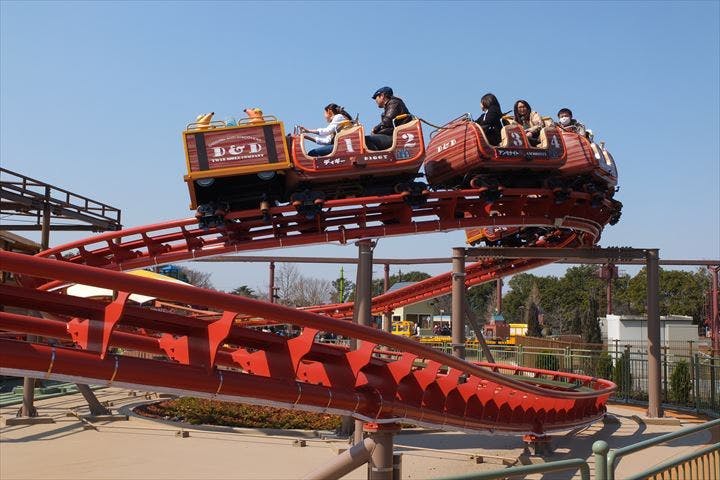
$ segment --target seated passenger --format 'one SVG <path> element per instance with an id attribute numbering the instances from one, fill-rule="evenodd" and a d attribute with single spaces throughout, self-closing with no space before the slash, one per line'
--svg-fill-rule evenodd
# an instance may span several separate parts
<path id="1" fill-rule="evenodd" d="M 586 136 L 586 128 L 584 125 L 573 118 L 573 114 L 571 110 L 567 108 L 563 108 L 558 111 L 558 121 L 557 125 L 567 131 L 571 131 L 576 133 L 582 136 Z"/>
<path id="2" fill-rule="evenodd" d="M 539 137 L 540 131 L 544 126 L 542 118 L 537 112 L 533 111 L 527 101 L 523 100 L 518 100 L 514 106 L 514 121 L 523 127 L 530 143 L 533 146 L 537 146 L 539 142 Z"/>
<path id="3" fill-rule="evenodd" d="M 501 138 L 501 131 L 502 127 L 501 123 L 502 111 L 499 103 L 496 97 L 491 93 L 486 93 L 481 99 L 481 105 L 483 113 L 478 118 L 476 121 L 484 131 L 488 141 L 495 146 L 499 145 Z"/>
<path id="4" fill-rule="evenodd" d="M 376 101 L 377 107 L 385 109 L 381 115 L 381 122 L 372 129 L 372 135 L 367 135 L 365 138 L 366 147 L 370 150 L 384 150 L 392 146 L 394 125 L 393 120 L 400 115 L 406 114 L 411 115 L 403 100 L 398 97 L 393 96 L 393 90 L 389 87 L 382 87 L 375 92 L 372 97 Z M 410 116 L 396 123 L 399 125 L 410 121 Z"/>
<path id="5" fill-rule="evenodd" d="M 309 133 L 315 135 L 306 137 L 316 143 L 322 145 L 307 152 L 307 155 L 317 157 L 327 155 L 331 153 L 333 149 L 333 145 L 334 137 L 338 130 L 341 124 L 347 121 L 352 121 L 352 117 L 341 107 L 336 104 L 332 103 L 325 107 L 324 112 L 325 117 L 328 122 L 328 126 L 312 130 L 299 126 L 300 133 Z"/>

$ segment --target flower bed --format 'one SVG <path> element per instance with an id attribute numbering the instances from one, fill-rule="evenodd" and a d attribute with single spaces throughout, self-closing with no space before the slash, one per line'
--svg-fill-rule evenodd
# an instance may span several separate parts
<path id="1" fill-rule="evenodd" d="M 305 412 L 301 411 L 201 399 L 186 397 L 138 406 L 134 411 L 143 416 L 183 422 L 198 425 L 202 424 L 254 428 L 298 429 L 317 430 L 336 430 L 340 428 L 341 422 L 341 417 L 336 415 Z"/>

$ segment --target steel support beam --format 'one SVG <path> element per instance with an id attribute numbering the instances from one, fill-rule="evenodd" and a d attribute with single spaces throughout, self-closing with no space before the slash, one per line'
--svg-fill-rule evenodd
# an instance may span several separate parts
<path id="1" fill-rule="evenodd" d="M 716 355 L 720 354 L 720 315 L 718 309 L 718 271 L 720 270 L 720 266 L 710 266 L 711 276 L 711 293 L 712 297 L 711 306 L 711 312 L 712 318 L 709 326 L 712 331 L 712 336 L 713 354 Z"/>
<path id="2" fill-rule="evenodd" d="M 269 264 L 269 291 L 268 295 L 270 304 L 275 302 L 275 262 L 271 261 Z"/>
<path id="3" fill-rule="evenodd" d="M 475 261 L 487 258 L 511 258 L 556 259 L 576 263 L 584 263 L 588 260 L 601 260 L 617 262 L 624 260 L 644 259 L 647 251 L 642 249 L 616 247 L 604 248 L 552 248 L 526 247 L 521 248 L 511 247 L 474 247 L 466 249 L 468 260 Z"/>
<path id="4" fill-rule="evenodd" d="M 477 339 L 485 357 L 487 361 L 491 363 L 495 363 L 494 358 L 487 344 L 484 339 L 481 326 L 471 309 L 466 295 L 464 301 L 465 310 L 465 314 L 467 318 L 475 333 Z"/>
<path id="5" fill-rule="evenodd" d="M 371 454 L 371 460 L 368 471 L 368 480 L 394 480 L 393 449 L 393 436 L 401 430 L 399 424 L 381 424 L 369 423 L 365 425 L 365 431 L 374 442 L 375 446 Z"/>
<path id="6" fill-rule="evenodd" d="M 358 247 L 358 266 L 356 278 L 356 297 L 354 305 L 354 319 L 359 325 L 368 326 L 371 324 L 372 316 L 372 260 L 374 243 L 370 240 L 362 240 L 356 243 Z M 355 420 L 354 443 L 359 444 L 363 438 L 363 422 L 359 420 Z M 356 341 L 356 348 L 360 346 Z"/>
<path id="7" fill-rule="evenodd" d="M 195 259 L 194 262 L 231 262 L 264 263 L 272 261 L 278 262 L 293 263 L 340 264 L 358 264 L 358 258 L 342 257 L 287 257 L 265 256 L 218 255 L 212 257 Z M 397 259 L 375 258 L 373 264 L 404 265 L 449 264 L 453 260 L 449 257 L 438 257 L 434 258 L 417 258 Z M 674 260 L 660 260 L 659 265 L 676 266 L 714 266 L 720 264 L 720 260 L 672 259 Z M 554 262 L 560 264 L 597 264 L 601 265 L 608 262 L 603 258 L 589 258 L 573 261 L 561 259 Z M 645 260 L 644 256 L 633 259 L 617 260 L 613 264 L 634 265 L 645 265 Z M 511 255 L 505 258 L 528 258 L 528 256 L 517 254 L 513 256 Z M 499 251 L 503 249 L 513 247 L 487 247 L 494 251 Z M 575 249 L 581 252 L 598 250 L 596 249 Z M 529 248 L 522 248 L 523 252 Z"/>
<path id="8" fill-rule="evenodd" d="M 382 329 L 388 333 L 392 332 L 392 311 L 387 311 L 383 313 Z M 388 291 L 390 287 L 390 266 L 388 263 L 384 263 L 384 294 Z"/>
<path id="9" fill-rule="evenodd" d="M 34 389 L 36 382 L 35 378 L 23 377 L 23 403 L 18 416 L 27 417 L 34 417 L 38 416 L 37 410 L 34 406 Z M 50 186 L 45 186 L 45 196 L 42 210 L 41 251 L 49 249 L 49 239 L 50 231 L 51 211 L 49 202 L 50 200 Z M 39 337 L 29 334 L 26 338 L 29 343 L 38 342 Z"/>
<path id="10" fill-rule="evenodd" d="M 659 300 L 658 292 L 659 288 L 659 251 L 655 249 L 648 249 L 646 258 L 647 272 L 647 303 L 648 327 L 648 416 L 652 418 L 663 417 L 661 406 L 661 385 L 660 333 Z"/>
<path id="11" fill-rule="evenodd" d="M 465 248 L 453 248 L 452 275 L 452 301 L 451 324 L 451 330 L 452 352 L 453 356 L 463 359 L 465 358 L 465 337 L 464 326 L 466 297 L 465 276 Z"/>
<path id="12" fill-rule="evenodd" d="M 376 447 L 375 441 L 370 438 L 365 438 L 362 442 L 355 444 L 349 449 L 342 453 L 320 468 L 303 477 L 303 480 L 332 480 L 341 478 L 369 461 L 373 451 Z"/>

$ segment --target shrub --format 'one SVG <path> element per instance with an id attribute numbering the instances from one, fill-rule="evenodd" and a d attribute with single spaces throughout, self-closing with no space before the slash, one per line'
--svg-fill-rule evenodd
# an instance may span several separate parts
<path id="1" fill-rule="evenodd" d="M 681 405 L 686 405 L 689 401 L 692 388 L 692 382 L 689 365 L 686 360 L 681 360 L 676 363 L 672 371 L 670 379 L 671 389 L 671 397 L 674 402 Z"/>
<path id="2" fill-rule="evenodd" d="M 536 368 L 554 371 L 559 371 L 559 361 L 557 357 L 549 352 L 545 351 L 537 355 L 535 365 Z"/>
<path id="3" fill-rule="evenodd" d="M 625 354 L 622 357 L 618 358 L 613 373 L 613 381 L 617 386 L 616 396 L 629 396 L 632 384 L 632 375 L 630 369 L 630 360 Z"/>
<path id="4" fill-rule="evenodd" d="M 613 379 L 613 364 L 612 359 L 607 352 L 602 352 L 597 358 L 595 373 L 595 377 L 606 379 Z"/>

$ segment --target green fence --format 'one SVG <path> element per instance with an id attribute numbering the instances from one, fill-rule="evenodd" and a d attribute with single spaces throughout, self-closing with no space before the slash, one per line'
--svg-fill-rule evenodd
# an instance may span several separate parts
<path id="1" fill-rule="evenodd" d="M 490 350 L 496 362 L 522 366 L 582 374 L 612 380 L 618 387 L 612 399 L 622 402 L 648 402 L 648 356 L 646 343 L 626 344 L 615 342 L 607 346 L 599 345 L 595 348 L 576 349 L 568 347 L 563 348 L 531 347 L 520 345 L 490 345 Z M 720 359 L 699 352 L 686 342 L 676 345 L 664 344 L 661 349 L 661 377 L 662 401 L 665 405 L 693 410 L 713 416 L 720 416 Z M 473 344 L 466 347 L 466 358 L 470 361 L 484 361 L 481 350 Z M 451 354 L 450 342 L 439 342 L 430 346 Z"/>

